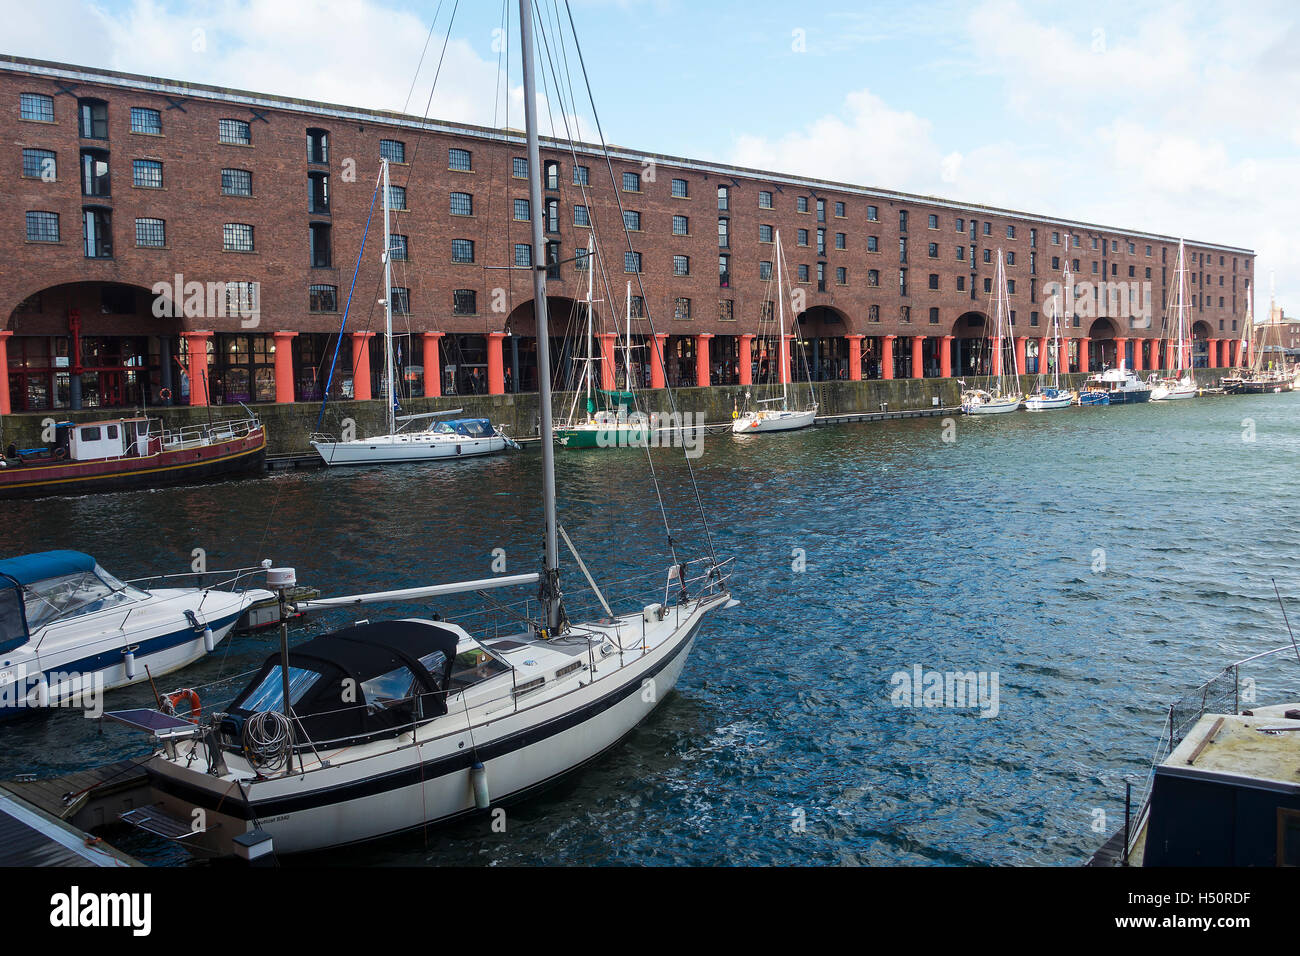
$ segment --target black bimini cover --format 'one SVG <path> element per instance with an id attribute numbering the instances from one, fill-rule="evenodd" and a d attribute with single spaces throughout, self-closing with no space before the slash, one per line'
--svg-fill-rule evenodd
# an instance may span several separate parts
<path id="1" fill-rule="evenodd" d="M 447 712 L 445 699 L 456 654 L 457 634 L 442 625 L 414 621 L 388 621 L 357 625 L 310 640 L 289 651 L 290 692 L 293 711 L 307 735 L 316 743 L 364 738 Z M 237 740 L 244 720 L 258 711 L 283 710 L 283 680 L 280 669 L 281 657 L 277 652 L 266 659 L 262 668 L 229 709 L 229 720 L 223 723 L 223 732 Z"/>

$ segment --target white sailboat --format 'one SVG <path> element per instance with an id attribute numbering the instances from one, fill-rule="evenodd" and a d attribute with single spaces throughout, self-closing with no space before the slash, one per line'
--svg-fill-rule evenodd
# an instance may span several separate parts
<path id="1" fill-rule="evenodd" d="M 1174 375 L 1152 381 L 1151 401 L 1183 400 L 1197 397 L 1197 385 L 1191 373 L 1191 332 L 1186 290 L 1186 276 L 1184 242 L 1180 238 L 1176 272 L 1177 287 L 1173 308 L 1177 318 L 1173 324 L 1176 338 L 1172 357 Z M 1170 324 L 1166 314 L 1166 327 Z"/>
<path id="2" fill-rule="evenodd" d="M 1068 389 L 1062 388 L 1060 382 L 1060 365 L 1066 354 L 1061 336 L 1060 303 L 1069 301 L 1069 295 L 1063 294 L 1052 301 L 1052 342 L 1047 355 L 1039 355 L 1039 376 L 1035 391 L 1025 399 L 1024 405 L 1027 411 L 1042 411 L 1070 407 L 1075 400 L 1075 395 Z M 1067 258 L 1065 267 L 1063 289 L 1070 289 L 1073 280 Z M 1051 370 L 1051 386 L 1047 384 L 1046 370 L 1049 365 Z M 1067 325 L 1070 317 L 1067 309 L 1065 318 Z M 1066 244 L 1068 249 L 1070 238 L 1067 233 Z"/>
<path id="3" fill-rule="evenodd" d="M 200 723 L 166 722 L 158 712 L 120 712 L 111 718 L 151 733 L 159 745 L 147 766 L 156 802 L 126 815 L 130 822 L 173 839 L 196 854 L 245 856 L 317 850 L 368 840 L 457 818 L 523 796 L 594 760 L 637 726 L 672 691 L 706 615 L 732 603 L 726 583 L 728 560 L 679 560 L 670 536 L 673 560 L 656 600 L 620 614 L 614 611 L 556 518 L 555 444 L 543 441 L 540 485 L 544 519 L 544 558 L 541 572 L 309 602 L 301 608 L 351 607 L 385 601 L 411 601 L 511 586 L 540 585 L 536 619 L 523 620 L 515 633 L 476 635 L 458 624 L 422 618 L 365 623 L 317 637 L 289 652 L 286 640 L 221 717 Z M 533 208 L 541 208 L 542 186 L 536 111 L 531 0 L 519 0 L 529 186 Z M 597 620 L 570 623 L 562 600 L 559 560 L 561 538 L 604 612 Z M 551 434 L 551 383 L 545 272 L 534 272 L 541 432 Z M 545 250 L 542 218 L 534 217 L 531 238 L 537 262 Z M 291 570 L 275 582 L 287 587 Z"/>
<path id="4" fill-rule="evenodd" d="M 1014 349 L 1010 337 L 1009 308 L 1003 250 L 998 248 L 994 296 L 995 300 L 995 328 L 992 336 L 988 338 L 990 368 L 985 388 L 964 388 L 962 395 L 962 409 L 964 413 L 975 415 L 1001 414 L 1017 411 L 1023 400 L 1016 369 Z"/>
<path id="5" fill-rule="evenodd" d="M 338 441 L 333 436 L 313 435 L 309 442 L 327 465 L 396 464 L 484 455 L 502 451 L 507 445 L 518 446 L 487 419 L 469 418 L 448 420 L 431 427 L 408 431 L 404 430 L 407 423 L 457 415 L 461 409 L 397 417 L 393 346 L 389 164 L 386 158 L 381 160 L 384 224 L 384 284 L 385 341 L 387 433 L 375 436 Z"/>
<path id="6" fill-rule="evenodd" d="M 802 408 L 791 408 L 788 370 L 790 365 L 789 347 L 784 332 L 783 254 L 779 229 L 775 236 L 776 266 L 776 297 L 778 305 L 778 363 L 777 372 L 781 386 L 781 396 L 759 400 L 759 408 L 747 410 L 736 418 L 732 425 L 733 434 L 750 434 L 768 432 L 796 430 L 813 425 L 818 408 L 810 379 L 808 383 L 809 403 Z M 741 361 L 748 362 L 750 356 L 742 356 Z"/>

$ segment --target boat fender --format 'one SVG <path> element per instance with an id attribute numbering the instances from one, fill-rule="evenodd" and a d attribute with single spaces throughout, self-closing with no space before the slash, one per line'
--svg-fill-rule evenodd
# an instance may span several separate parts
<path id="1" fill-rule="evenodd" d="M 201 715 L 201 704 L 200 699 L 196 691 L 190 688 L 186 688 L 164 695 L 163 701 L 165 709 L 172 714 L 179 716 L 177 708 L 182 701 L 187 701 L 189 705 L 190 719 L 196 721 Z"/>
<path id="2" fill-rule="evenodd" d="M 486 770 L 485 766 L 479 761 L 475 761 L 471 770 L 471 779 L 476 809 L 485 810 L 490 807 L 490 800 Z"/>
<path id="3" fill-rule="evenodd" d="M 124 663 L 125 674 L 128 680 L 134 680 L 136 676 L 136 664 L 135 653 L 138 649 L 138 645 L 130 645 L 123 649 Z"/>
<path id="4" fill-rule="evenodd" d="M 203 631 L 203 646 L 206 653 L 211 654 L 215 647 L 215 641 L 213 632 L 210 626 L 206 626 Z"/>

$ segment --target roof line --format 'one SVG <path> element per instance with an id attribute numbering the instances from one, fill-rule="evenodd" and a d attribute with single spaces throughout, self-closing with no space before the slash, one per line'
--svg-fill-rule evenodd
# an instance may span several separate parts
<path id="1" fill-rule="evenodd" d="M 209 85 L 82 66 L 0 53 L 0 70 L 136 89 L 161 94 L 188 94 L 231 103 L 285 109 L 346 120 L 375 122 L 419 131 L 459 135 L 500 142 L 525 144 L 522 132 L 448 121 L 432 120 L 392 111 L 366 109 L 278 95 L 249 92 Z M 608 153 L 613 158 L 640 163 L 650 159 L 675 167 L 713 175 L 742 175 L 746 178 L 808 188 L 823 187 L 852 195 L 889 201 L 915 202 L 952 210 L 985 212 L 1021 220 L 1165 242 L 1178 242 L 1182 237 L 1132 230 L 980 204 L 788 174 L 611 146 Z M 1192 240 L 1189 244 L 1205 249 L 1255 256 L 1254 249 Z M 606 152 L 597 144 L 574 142 L 571 147 L 578 152 L 601 156 Z M 543 142 L 568 151 L 571 144 L 555 137 L 542 136 Z"/>

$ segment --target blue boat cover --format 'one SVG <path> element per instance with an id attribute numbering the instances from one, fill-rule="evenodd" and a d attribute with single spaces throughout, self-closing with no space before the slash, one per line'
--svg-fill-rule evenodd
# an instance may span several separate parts
<path id="1" fill-rule="evenodd" d="M 58 550 L 30 554 L 8 559 L 0 560 L 0 588 L 14 588 L 14 582 L 24 585 L 54 577 L 92 571 L 96 564 L 95 559 L 85 553 L 69 550 Z"/>

